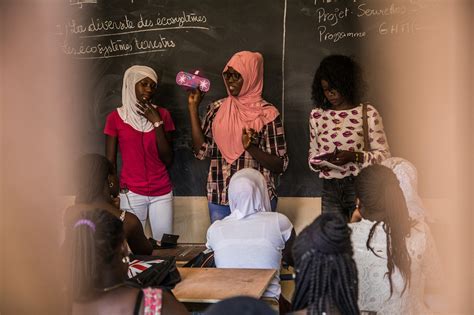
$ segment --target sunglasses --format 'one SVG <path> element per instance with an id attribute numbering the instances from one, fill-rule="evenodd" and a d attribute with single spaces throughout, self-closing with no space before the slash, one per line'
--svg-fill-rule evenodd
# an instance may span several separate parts
<path id="1" fill-rule="evenodd" d="M 228 71 L 227 71 L 223 73 L 223 75 L 226 80 L 230 80 L 231 78 L 235 81 L 237 81 L 241 79 L 241 75 L 237 72 L 232 72 L 232 73 Z"/>

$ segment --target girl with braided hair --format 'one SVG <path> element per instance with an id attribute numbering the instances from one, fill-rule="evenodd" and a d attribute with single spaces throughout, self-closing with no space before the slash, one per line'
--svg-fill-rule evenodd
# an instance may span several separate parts
<path id="1" fill-rule="evenodd" d="M 437 282 L 431 283 L 425 282 L 439 279 L 435 276 L 439 271 L 434 244 L 428 226 L 422 221 L 417 221 L 410 218 L 406 202 L 397 177 L 389 168 L 381 165 L 372 165 L 362 170 L 356 179 L 355 188 L 358 205 L 354 215 L 362 218 L 359 222 L 351 223 L 352 233 L 351 237 L 354 248 L 354 256 L 359 272 L 359 308 L 375 311 L 379 314 L 425 314 L 430 312 L 424 304 L 423 300 L 426 284 L 438 286 Z"/>
<path id="2" fill-rule="evenodd" d="M 307 314 L 360 314 L 357 302 L 358 290 L 358 282 L 356 265 L 352 257 L 353 253 L 350 237 L 350 231 L 343 216 L 335 213 L 323 213 L 315 221 L 301 232 L 296 239 L 293 248 L 293 255 L 295 263 L 296 276 L 295 285 L 295 292 L 293 300 L 293 310 L 307 309 Z"/>
<path id="3" fill-rule="evenodd" d="M 67 265 L 71 272 L 69 285 L 71 296 L 71 314 L 139 314 L 150 315 L 171 314 L 176 315 L 187 314 L 185 307 L 175 299 L 173 295 L 166 291 L 159 288 L 147 288 L 141 289 L 129 287 L 125 284 L 129 264 L 128 251 L 126 244 L 122 221 L 107 210 L 97 209 L 82 212 L 78 215 L 77 220 L 67 227 L 66 243 L 65 247 L 69 252 Z"/>

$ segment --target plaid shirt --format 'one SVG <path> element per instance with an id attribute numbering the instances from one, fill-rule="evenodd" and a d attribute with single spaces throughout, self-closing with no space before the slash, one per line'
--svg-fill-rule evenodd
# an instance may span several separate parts
<path id="1" fill-rule="evenodd" d="M 212 124 L 216 114 L 224 99 L 221 99 L 210 104 L 206 115 L 202 124 L 203 133 L 205 137 L 205 141 L 199 151 L 195 153 L 196 158 L 201 160 L 207 157 L 211 158 L 210 167 L 207 183 L 207 195 L 209 202 L 224 205 L 228 205 L 228 186 L 232 175 L 241 169 L 246 168 L 253 168 L 261 172 L 266 180 L 270 198 L 276 197 L 275 185 L 274 180 L 281 174 L 275 174 L 265 168 L 246 151 L 236 160 L 231 165 L 224 159 L 214 140 L 212 133 Z M 288 165 L 288 158 L 284 130 L 280 115 L 275 120 L 265 125 L 258 134 L 258 147 L 263 151 L 279 157 L 283 160 L 283 171 L 285 171 Z"/>

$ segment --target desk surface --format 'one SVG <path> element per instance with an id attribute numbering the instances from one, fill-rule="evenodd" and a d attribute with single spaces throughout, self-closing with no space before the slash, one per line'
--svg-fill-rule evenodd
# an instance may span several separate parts
<path id="1" fill-rule="evenodd" d="M 214 303 L 227 298 L 242 295 L 251 296 L 259 299 L 265 291 L 269 283 L 276 273 L 276 269 L 244 269 L 210 268 L 178 268 L 182 279 L 173 290 L 173 293 L 180 302 L 205 303 Z"/>

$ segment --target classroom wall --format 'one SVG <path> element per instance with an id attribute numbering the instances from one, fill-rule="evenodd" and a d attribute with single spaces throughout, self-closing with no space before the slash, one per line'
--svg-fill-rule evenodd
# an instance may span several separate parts
<path id="1" fill-rule="evenodd" d="M 174 233 L 180 235 L 179 242 L 205 242 L 206 238 L 206 232 L 210 224 L 206 197 L 174 197 Z M 321 213 L 321 198 L 317 197 L 280 197 L 278 204 L 278 212 L 285 214 L 293 224 L 297 235 Z M 422 200 L 434 221 L 434 226 L 438 229 L 444 229 L 445 225 L 438 219 L 442 218 L 442 214 L 445 209 L 449 209 L 449 200 L 440 198 L 431 198 Z M 74 203 L 74 196 L 63 196 L 58 198 L 57 204 L 56 208 L 62 212 Z M 151 232 L 148 222 L 144 233 L 148 236 L 151 236 Z M 448 246 L 441 238 L 439 244 L 441 247 Z M 61 224 L 62 215 L 58 217 L 58 224 Z M 61 239 L 64 239 L 62 234 Z"/>
<path id="2" fill-rule="evenodd" d="M 54 34 L 55 24 L 65 19 L 54 4 L 69 5 L 75 1 L 30 1 L 2 0 L 0 4 L 0 35 L 2 42 L 0 69 L 0 235 L 0 314 L 64 314 L 63 281 L 61 277 L 57 236 L 62 226 L 62 211 L 73 202 L 70 196 L 52 206 L 53 196 L 70 192 L 71 179 L 67 171 L 69 164 L 84 152 L 76 142 L 89 140 L 74 133 L 78 131 L 89 131 L 75 113 L 86 108 L 76 105 L 87 89 L 72 78 L 79 73 L 57 48 L 60 44 Z M 399 155 L 409 158 L 419 167 L 421 192 L 427 208 L 431 209 L 438 222 L 435 232 L 445 266 L 445 276 L 451 283 L 447 286 L 456 310 L 450 313 L 474 314 L 472 278 L 472 161 L 474 144 L 472 134 L 472 110 L 474 85 L 472 81 L 473 21 L 473 2 L 469 0 L 409 0 L 413 4 L 438 4 L 442 6 L 441 14 L 431 17 L 441 31 L 417 41 L 418 49 L 412 45 L 390 44 L 391 54 L 381 54 L 372 70 L 374 81 L 385 82 L 392 89 L 391 94 L 383 96 L 384 115 L 390 143 Z M 204 234 L 196 229 L 205 227 L 197 220 L 207 217 L 204 197 L 196 200 L 176 199 L 176 232 L 184 231 L 183 240 L 199 240 Z M 299 212 L 304 211 L 299 199 L 287 199 L 289 206 L 282 197 L 280 207 L 296 224 L 297 220 L 309 221 Z M 312 55 L 316 50 L 308 49 L 306 42 L 300 41 L 298 46 L 287 46 Z M 293 103 L 287 103 L 287 112 L 297 113 Z M 309 96 L 301 93 L 300 98 L 309 105 Z M 303 28 L 297 31 L 305 35 L 310 28 Z M 392 81 L 384 81 L 393 73 L 397 74 Z M 337 4 L 360 1 L 328 1 Z M 404 76 L 402 68 L 410 68 L 410 73 Z M 240 46 L 243 42 L 239 36 L 234 42 Z M 293 91 L 297 85 L 287 85 L 288 91 Z M 301 59 L 293 58 L 302 65 L 308 67 Z M 388 93 L 387 89 L 380 89 L 378 94 Z M 99 143 L 97 152 L 102 152 L 103 146 Z M 92 85 L 96 82 L 88 78 L 87 83 Z M 409 52 L 402 52 L 404 47 L 411 48 Z M 299 110 L 304 116 L 309 111 Z M 177 202 L 183 202 L 183 211 Z M 408 63 L 395 62 L 409 59 Z M 100 1 L 107 4 L 116 1 Z M 369 45 L 366 49 L 378 49 Z M 406 112 L 413 114 L 407 118 Z"/>
<path id="3" fill-rule="evenodd" d="M 206 197 L 175 197 L 174 202 L 175 219 L 174 224 L 174 233 L 180 235 L 180 242 L 205 242 L 207 229 L 210 224 Z M 302 197 L 280 197 L 278 203 L 278 211 L 286 215 L 293 224 L 298 234 L 303 228 L 314 220 L 320 213 L 320 198 Z M 150 233 L 148 228 L 146 233 Z"/>
<path id="4" fill-rule="evenodd" d="M 174 196 L 174 233 L 180 235 L 179 242 L 205 242 L 206 238 L 206 232 L 210 224 L 207 201 L 207 197 L 178 197 Z M 279 197 L 278 211 L 286 215 L 293 224 L 298 234 L 303 228 L 314 220 L 321 213 L 320 198 L 302 197 Z M 57 199 L 56 208 L 59 213 L 64 213 L 65 210 L 74 203 L 74 196 L 62 196 Z M 151 236 L 151 231 L 148 222 L 144 233 L 148 236 Z M 62 224 L 62 220 L 63 214 L 57 216 L 57 224 Z M 64 234 L 61 232 L 60 240 L 64 240 Z"/>

